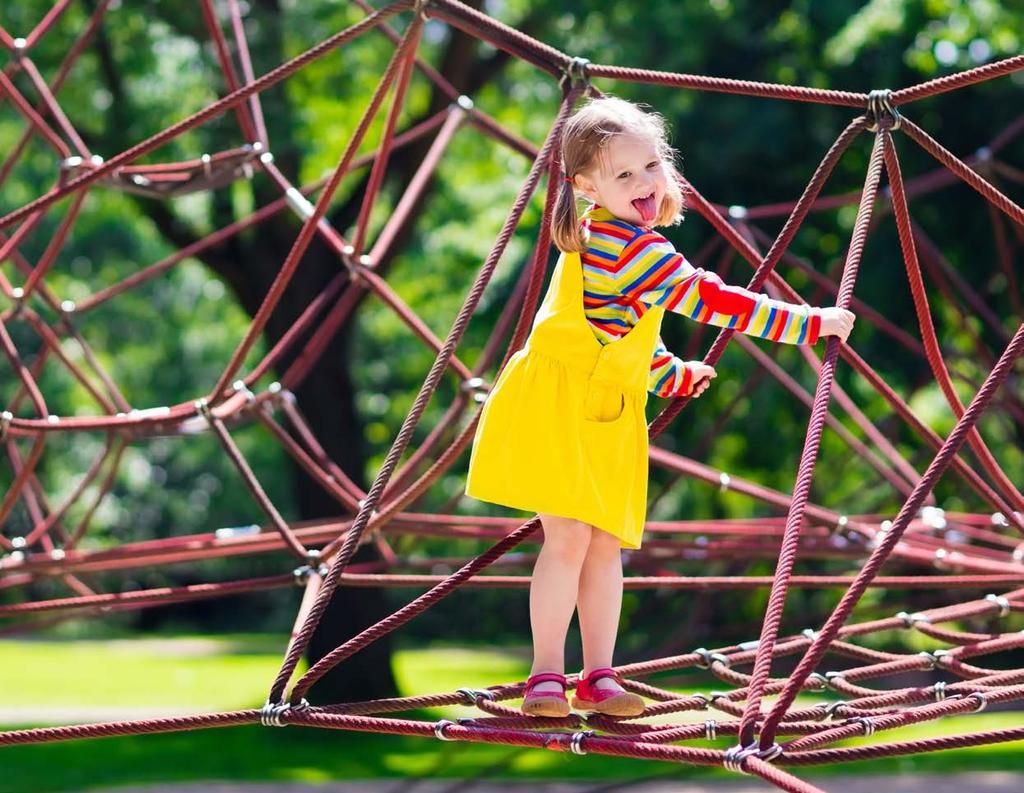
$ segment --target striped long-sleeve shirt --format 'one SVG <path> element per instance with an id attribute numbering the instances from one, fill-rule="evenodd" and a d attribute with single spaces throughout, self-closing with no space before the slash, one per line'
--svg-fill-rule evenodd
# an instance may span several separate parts
<path id="1" fill-rule="evenodd" d="M 592 203 L 581 219 L 587 238 L 587 248 L 581 255 L 584 274 L 584 312 L 600 342 L 608 343 L 626 334 L 639 320 L 650 306 L 656 305 L 703 323 L 732 328 L 749 335 L 789 344 L 814 344 L 820 333 L 820 314 L 806 305 L 798 305 L 772 299 L 766 295 L 724 284 L 717 275 L 692 266 L 663 236 L 654 231 L 618 219 L 603 207 Z M 693 387 L 693 373 L 688 364 L 669 352 L 659 337 L 651 365 L 647 390 L 660 396 L 686 395 Z"/>

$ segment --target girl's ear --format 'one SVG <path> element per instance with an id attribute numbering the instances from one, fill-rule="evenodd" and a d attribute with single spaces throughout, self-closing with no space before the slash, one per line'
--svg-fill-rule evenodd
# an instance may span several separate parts
<path id="1" fill-rule="evenodd" d="M 576 189 L 592 200 L 596 200 L 597 196 L 596 187 L 591 180 L 587 178 L 584 174 L 578 173 L 574 178 Z"/>

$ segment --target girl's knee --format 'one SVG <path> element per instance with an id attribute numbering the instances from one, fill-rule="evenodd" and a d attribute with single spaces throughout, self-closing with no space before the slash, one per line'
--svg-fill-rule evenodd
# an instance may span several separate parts
<path id="1" fill-rule="evenodd" d="M 595 526 L 590 526 L 591 531 L 589 545 L 589 551 L 591 554 L 596 553 L 600 553 L 604 555 L 618 555 L 621 551 L 621 542 L 618 537 L 606 531 Z"/>
<path id="2" fill-rule="evenodd" d="M 591 527 L 583 522 L 566 518 L 544 515 L 542 519 L 544 531 L 544 547 L 550 553 L 554 553 L 568 561 L 582 562 L 586 555 L 591 538 Z"/>

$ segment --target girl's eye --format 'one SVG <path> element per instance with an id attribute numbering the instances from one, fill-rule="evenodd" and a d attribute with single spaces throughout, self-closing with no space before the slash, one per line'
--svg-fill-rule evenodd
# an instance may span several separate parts
<path id="1" fill-rule="evenodd" d="M 624 172 L 619 175 L 619 176 L 620 179 L 624 178 L 630 175 L 630 172 Z"/>
<path id="2" fill-rule="evenodd" d="M 647 167 L 650 168 L 656 167 L 659 165 L 658 161 L 653 161 L 649 163 L 648 163 Z"/>

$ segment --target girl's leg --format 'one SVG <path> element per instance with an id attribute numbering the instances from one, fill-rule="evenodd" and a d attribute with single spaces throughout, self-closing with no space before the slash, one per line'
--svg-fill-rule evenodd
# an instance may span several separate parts
<path id="1" fill-rule="evenodd" d="M 564 673 L 564 649 L 567 630 L 576 604 L 580 572 L 591 537 L 590 525 L 578 521 L 553 515 L 541 514 L 544 536 L 544 542 L 533 571 L 530 588 L 530 613 L 533 638 L 534 659 L 531 675 L 546 672 Z M 549 682 L 536 685 L 538 691 L 562 691 L 556 683 Z"/>
<path id="2" fill-rule="evenodd" d="M 620 539 L 609 533 L 596 527 L 591 527 L 591 536 L 579 581 L 577 605 L 582 639 L 585 676 L 595 669 L 611 666 L 621 611 L 623 580 Z M 597 688 L 621 689 L 612 678 L 603 678 L 596 682 Z"/>

